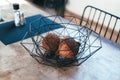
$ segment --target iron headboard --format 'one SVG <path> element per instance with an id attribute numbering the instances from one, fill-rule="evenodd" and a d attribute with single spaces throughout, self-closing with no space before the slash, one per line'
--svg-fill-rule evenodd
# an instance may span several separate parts
<path id="1" fill-rule="evenodd" d="M 80 25 L 81 25 L 85 24 L 84 25 L 89 23 L 90 26 L 88 27 L 99 34 L 104 37 L 108 38 L 108 39 L 120 44 L 120 17 L 117 16 L 105 11 L 89 5 L 85 7 L 82 15 Z M 86 19 L 86 23 L 84 22 Z"/>

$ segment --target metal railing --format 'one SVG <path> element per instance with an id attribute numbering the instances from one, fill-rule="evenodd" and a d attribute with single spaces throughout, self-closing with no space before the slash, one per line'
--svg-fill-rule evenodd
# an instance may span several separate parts
<path id="1" fill-rule="evenodd" d="M 87 24 L 89 23 L 90 24 L 90 28 L 94 30 L 96 32 L 104 37 L 108 38 L 108 39 L 120 44 L 120 17 L 117 16 L 105 11 L 89 5 L 85 7 L 82 15 L 82 19 L 80 23 L 80 25 Z M 85 19 L 87 23 L 86 22 L 85 24 L 83 19 Z"/>

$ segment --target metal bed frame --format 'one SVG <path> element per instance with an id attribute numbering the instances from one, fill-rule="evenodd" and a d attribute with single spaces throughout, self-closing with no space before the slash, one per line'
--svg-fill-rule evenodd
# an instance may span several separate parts
<path id="1" fill-rule="evenodd" d="M 84 24 L 89 24 L 88 23 L 90 24 L 90 29 L 92 29 L 96 32 L 104 37 L 108 38 L 108 39 L 113 41 L 119 44 L 120 44 L 120 17 L 117 16 L 105 11 L 89 5 L 85 7 L 81 18 L 80 25 L 83 25 L 84 23 L 84 20 L 82 19 L 85 19 L 87 23 Z"/>

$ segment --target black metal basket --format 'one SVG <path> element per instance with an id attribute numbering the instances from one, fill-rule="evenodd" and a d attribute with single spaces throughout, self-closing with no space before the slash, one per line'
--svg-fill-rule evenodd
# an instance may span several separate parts
<path id="1" fill-rule="evenodd" d="M 42 17 L 32 22 L 31 22 L 29 31 L 26 33 L 22 41 L 21 42 L 22 46 L 28 51 L 30 55 L 40 63 L 43 64 L 50 66 L 59 67 L 80 66 L 79 65 L 85 61 L 91 56 L 95 53 L 102 47 L 100 37 L 101 36 L 90 29 L 89 28 L 89 24 L 88 24 L 84 27 L 83 27 L 79 25 L 80 21 L 80 19 L 75 17 L 69 16 L 65 17 L 69 19 L 69 20 L 63 18 L 59 16 L 48 16 L 46 17 Z M 79 49 L 77 54 L 72 58 L 65 58 L 61 56 L 53 57 L 46 56 L 45 52 L 46 50 L 47 49 L 43 47 L 42 43 L 43 37 L 44 39 L 47 33 L 53 33 L 58 35 L 61 39 L 65 37 L 70 37 L 74 39 L 75 41 L 80 43 Z M 30 35 L 33 37 L 26 39 L 27 38 L 25 37 L 29 35 Z"/>

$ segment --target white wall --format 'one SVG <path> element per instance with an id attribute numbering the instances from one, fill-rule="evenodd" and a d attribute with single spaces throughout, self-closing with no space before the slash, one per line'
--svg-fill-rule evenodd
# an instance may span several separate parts
<path id="1" fill-rule="evenodd" d="M 120 16 L 120 0 L 68 0 L 69 2 L 67 5 L 66 9 L 67 9 L 77 14 L 80 14 L 81 15 L 85 6 L 88 5 L 92 5 L 96 7 L 107 11 L 117 16 Z"/>

